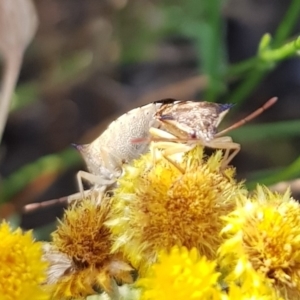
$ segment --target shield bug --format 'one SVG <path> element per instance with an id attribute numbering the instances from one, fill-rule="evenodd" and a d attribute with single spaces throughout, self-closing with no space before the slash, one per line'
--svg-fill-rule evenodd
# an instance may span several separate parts
<path id="1" fill-rule="evenodd" d="M 251 120 L 273 105 L 278 99 L 275 97 L 269 100 L 261 107 L 243 119 L 237 122 L 231 126 L 219 132 L 216 131 L 219 125 L 232 106 L 231 104 L 221 104 L 205 102 L 187 101 L 179 101 L 172 99 L 166 99 L 154 102 L 132 110 L 124 114 L 111 123 L 105 131 L 97 138 L 92 143 L 84 145 L 76 145 L 76 147 L 81 153 L 87 165 L 89 172 L 79 171 L 77 176 L 80 192 L 81 193 L 58 199 L 62 202 L 66 201 L 71 202 L 82 197 L 84 193 L 82 179 L 85 179 L 93 183 L 99 192 L 105 192 L 108 186 L 112 186 L 121 175 L 123 170 L 123 164 L 128 163 L 142 154 L 148 151 L 150 142 L 153 141 L 157 142 L 155 147 L 164 149 L 164 157 L 174 154 L 191 150 L 196 144 L 200 144 L 206 147 L 225 150 L 225 154 L 223 160 L 223 167 L 226 167 L 240 150 L 240 144 L 233 142 L 232 138 L 224 135 L 230 131 L 239 127 Z M 39 206 L 35 204 L 31 204 L 25 207 L 25 211 L 35 209 Z"/>

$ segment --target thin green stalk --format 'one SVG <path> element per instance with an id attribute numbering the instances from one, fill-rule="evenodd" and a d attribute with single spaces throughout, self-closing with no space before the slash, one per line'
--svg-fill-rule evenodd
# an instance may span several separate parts
<path id="1" fill-rule="evenodd" d="M 256 65 L 259 58 L 257 57 L 252 57 L 252 58 L 244 60 L 244 61 L 231 65 L 228 69 L 225 76 L 227 77 L 225 78 L 239 77 L 243 74 L 249 71 Z"/>
<path id="2" fill-rule="evenodd" d="M 240 84 L 236 89 L 226 101 L 231 103 L 235 103 L 238 105 L 242 103 L 259 84 L 263 79 L 266 75 L 270 69 L 270 64 L 263 65 L 264 61 L 260 59 L 253 65 L 253 69 L 250 73 Z M 299 18 L 300 8 L 300 0 L 293 0 L 288 9 L 274 36 L 275 36 L 272 45 L 274 47 L 278 47 L 287 39 Z M 276 64 L 276 61 L 272 62 Z"/>
<path id="3" fill-rule="evenodd" d="M 273 44 L 272 42 L 273 47 L 277 47 L 279 46 L 288 38 L 297 22 L 299 21 L 300 7 L 300 1 L 298 0 L 293 0 L 286 12 L 284 17 L 276 31 L 275 36 L 274 34 Z"/>
<path id="4" fill-rule="evenodd" d="M 259 54 L 259 57 L 265 62 L 269 62 L 273 63 L 274 61 L 278 61 L 277 62 L 281 60 L 286 59 L 296 54 L 300 49 L 300 37 L 299 37 L 277 49 L 267 49 L 263 51 Z"/>
<path id="5" fill-rule="evenodd" d="M 211 32 L 210 37 L 208 40 L 209 44 L 208 49 L 210 50 L 207 56 L 207 70 L 209 78 L 209 84 L 205 99 L 209 101 L 214 101 L 218 93 L 218 83 L 221 79 L 222 59 L 222 29 L 221 8 L 221 4 L 222 4 L 220 0 L 212 0 L 207 3 L 208 7 L 207 11 L 209 19 L 209 23 L 211 26 Z"/>

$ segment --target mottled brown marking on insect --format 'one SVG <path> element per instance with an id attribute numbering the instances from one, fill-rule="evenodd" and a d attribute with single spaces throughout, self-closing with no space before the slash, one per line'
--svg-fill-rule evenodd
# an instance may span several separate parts
<path id="1" fill-rule="evenodd" d="M 151 128 L 152 141 L 157 141 L 156 147 L 164 150 L 164 156 L 166 157 L 174 154 L 191 150 L 196 144 L 215 149 L 222 149 L 225 151 L 222 162 L 222 169 L 225 169 L 231 161 L 237 154 L 240 150 L 241 146 L 232 140 L 231 136 L 225 136 L 226 133 L 241 126 L 256 117 L 276 103 L 277 97 L 272 97 L 265 104 L 245 118 L 237 122 L 231 126 L 217 133 L 217 128 L 221 121 L 232 106 L 231 104 L 222 104 L 203 102 L 183 101 L 175 102 L 171 104 L 162 105 L 155 115 L 156 119 L 162 124 L 161 128 Z"/>
<path id="2" fill-rule="evenodd" d="M 180 139 L 198 139 L 206 141 L 212 140 L 217 132 L 217 128 L 220 122 L 229 108 L 224 110 L 218 103 L 203 102 L 181 101 L 170 104 L 165 104 L 158 110 L 155 116 L 158 120 L 164 124 L 166 130 L 171 133 L 176 135 Z"/>

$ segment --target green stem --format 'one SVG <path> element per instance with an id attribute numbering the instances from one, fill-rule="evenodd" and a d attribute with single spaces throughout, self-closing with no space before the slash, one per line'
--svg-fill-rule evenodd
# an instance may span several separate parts
<path id="1" fill-rule="evenodd" d="M 225 76 L 227 77 L 225 78 L 238 77 L 252 69 L 257 63 L 258 59 L 258 57 L 253 57 L 249 59 L 248 59 L 230 66 Z"/>
<path id="2" fill-rule="evenodd" d="M 300 37 L 299 37 L 294 40 L 293 41 L 288 43 L 277 49 L 267 49 L 263 51 L 260 53 L 260 57 L 263 61 L 268 62 L 277 62 L 281 60 L 286 59 L 296 54 L 300 49 Z"/>
<path id="3" fill-rule="evenodd" d="M 247 77 L 243 80 L 230 97 L 230 98 L 225 101 L 227 102 L 239 104 L 236 107 L 244 101 L 250 94 L 259 84 L 263 79 L 266 75 L 270 69 L 270 65 L 268 64 L 260 66 L 260 61 L 261 60 L 257 60 L 255 65 L 253 65 L 253 69 Z M 272 42 L 273 47 L 278 47 L 287 39 L 295 25 L 298 20 L 300 11 L 300 0 L 293 0 L 289 7 L 274 36 L 273 44 Z M 263 65 L 263 60 L 261 62 Z M 276 61 L 273 62 L 276 63 Z"/>
<path id="4" fill-rule="evenodd" d="M 275 33 L 272 45 L 274 46 L 272 47 L 277 47 L 281 45 L 288 37 L 299 19 L 300 7 L 300 1 L 298 0 L 293 0 L 289 7 L 288 8 L 280 24 Z"/>
<path id="5" fill-rule="evenodd" d="M 205 99 L 209 101 L 214 101 L 217 96 L 219 88 L 218 88 L 221 77 L 221 71 L 222 67 L 221 65 L 223 60 L 222 57 L 223 53 L 221 52 L 222 46 L 222 28 L 221 9 L 221 5 L 222 1 L 218 0 L 211 0 L 207 3 L 208 7 L 207 11 L 209 18 L 209 23 L 212 29 L 210 36 L 209 41 L 210 46 L 208 47 L 210 50 L 208 54 L 207 67 L 209 78 L 209 84 Z"/>

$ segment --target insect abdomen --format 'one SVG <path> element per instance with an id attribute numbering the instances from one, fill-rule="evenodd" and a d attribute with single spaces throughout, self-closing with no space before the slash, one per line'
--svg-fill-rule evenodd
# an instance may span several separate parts
<path id="1" fill-rule="evenodd" d="M 101 175 L 103 167 L 113 173 L 120 172 L 123 164 L 137 158 L 148 150 L 149 144 L 146 139 L 149 137 L 149 131 L 150 127 L 158 127 L 158 121 L 153 117 L 161 105 L 160 103 L 150 103 L 150 104 L 134 109 L 123 115 L 111 123 L 103 133 L 89 145 L 85 145 L 82 154 L 86 162 L 90 172 L 96 175 Z M 142 143 L 132 143 L 133 139 L 143 139 L 146 141 Z"/>

